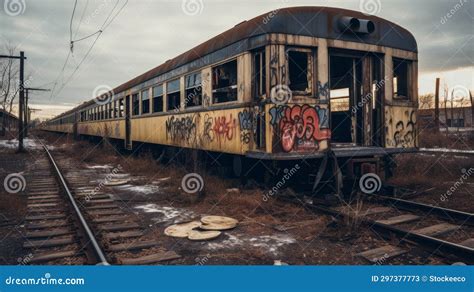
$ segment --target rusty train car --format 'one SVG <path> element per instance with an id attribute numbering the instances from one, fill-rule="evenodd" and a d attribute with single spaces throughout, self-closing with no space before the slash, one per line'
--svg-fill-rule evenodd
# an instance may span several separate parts
<path id="1" fill-rule="evenodd" d="M 125 148 L 131 149 L 139 142 L 174 148 L 196 149 L 233 158 L 234 169 L 240 169 L 244 165 L 250 168 L 258 161 L 274 171 L 274 175 L 300 161 L 311 175 L 298 175 L 298 179 L 315 185 L 323 180 L 322 170 L 337 173 L 345 178 L 354 178 L 368 171 L 380 173 L 387 168 L 386 158 L 398 153 L 417 150 L 416 120 L 417 116 L 417 44 L 412 34 L 398 25 L 384 19 L 349 10 L 323 7 L 292 7 L 273 11 L 238 24 L 227 31 L 104 94 L 42 124 L 43 130 L 74 134 L 76 136 L 106 136 L 124 143 Z"/>

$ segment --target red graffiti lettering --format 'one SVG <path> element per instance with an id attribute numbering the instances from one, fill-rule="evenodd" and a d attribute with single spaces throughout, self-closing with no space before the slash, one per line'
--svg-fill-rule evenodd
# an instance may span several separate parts
<path id="1" fill-rule="evenodd" d="M 316 109 L 308 105 L 299 106 L 298 104 L 292 107 L 286 107 L 279 124 L 281 136 L 281 144 L 284 151 L 289 152 L 293 150 L 297 150 L 310 149 L 315 150 L 319 148 L 318 141 L 324 140 L 330 138 L 330 129 L 320 129 L 318 113 L 317 113 Z"/>

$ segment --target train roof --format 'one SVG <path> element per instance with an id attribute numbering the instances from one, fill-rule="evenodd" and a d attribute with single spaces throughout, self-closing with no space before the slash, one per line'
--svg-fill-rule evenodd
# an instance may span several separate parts
<path id="1" fill-rule="evenodd" d="M 334 39 L 371 44 L 405 50 L 417 53 L 417 44 L 413 35 L 407 30 L 396 24 L 384 19 L 371 15 L 367 15 L 357 11 L 337 8 L 312 6 L 302 6 L 274 10 L 238 24 L 232 28 L 144 73 L 124 83 L 113 89 L 113 93 L 117 94 L 158 76 L 240 41 L 259 36 L 272 33 L 291 34 L 330 39 Z M 375 24 L 375 32 L 370 34 L 361 34 L 341 33 L 336 27 L 337 18 L 350 17 L 369 20 Z M 91 105 L 94 101 L 90 100 L 59 116 L 66 115 L 74 111 Z"/>

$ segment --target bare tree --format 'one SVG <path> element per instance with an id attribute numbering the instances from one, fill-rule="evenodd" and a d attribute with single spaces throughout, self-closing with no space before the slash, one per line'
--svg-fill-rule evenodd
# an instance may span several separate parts
<path id="1" fill-rule="evenodd" d="M 7 114 L 11 114 L 13 107 L 14 101 L 19 92 L 18 79 L 19 68 L 16 63 L 14 59 L 4 58 L 6 59 L 0 59 L 0 109 L 4 111 L 3 117 L 2 126 L 0 130 L 0 135 L 4 136 L 6 132 L 6 124 Z M 15 51 L 13 47 L 7 44 L 4 49 L 8 55 L 14 55 Z"/>
<path id="2" fill-rule="evenodd" d="M 429 109 L 433 107 L 434 103 L 434 95 L 430 93 L 429 94 L 425 94 L 420 96 L 419 99 L 419 108 L 421 109 L 425 109 L 423 108 Z"/>

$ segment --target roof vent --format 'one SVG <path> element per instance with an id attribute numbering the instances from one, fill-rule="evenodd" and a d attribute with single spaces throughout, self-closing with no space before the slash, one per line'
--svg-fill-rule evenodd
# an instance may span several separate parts
<path id="1" fill-rule="evenodd" d="M 375 25 L 372 21 L 364 19 L 359 19 L 354 17 L 344 16 L 340 18 L 339 19 L 337 23 L 340 32 L 351 32 L 361 34 L 370 34 L 375 31 Z"/>

